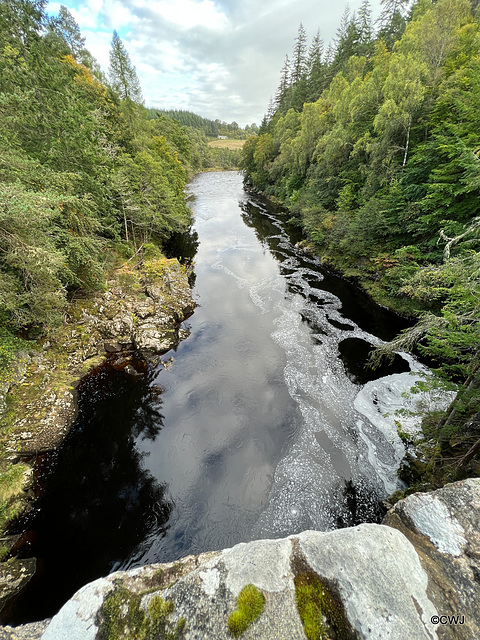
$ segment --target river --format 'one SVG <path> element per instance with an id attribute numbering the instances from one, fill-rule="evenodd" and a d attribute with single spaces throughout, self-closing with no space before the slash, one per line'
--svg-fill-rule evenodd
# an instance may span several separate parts
<path id="1" fill-rule="evenodd" d="M 36 589 L 23 601 L 16 622 L 49 616 L 82 584 L 107 572 L 153 562 L 171 561 L 188 554 L 228 547 L 241 541 L 292 534 L 307 529 L 327 530 L 382 518 L 381 501 L 400 486 L 396 473 L 405 449 L 396 432 L 394 410 L 408 402 L 400 395 L 414 383 L 408 372 L 423 369 L 410 356 L 397 357 L 392 367 L 371 373 L 363 367 L 369 350 L 405 326 L 401 319 L 373 303 L 354 286 L 322 270 L 318 260 L 295 247 L 300 235 L 269 204 L 245 192 L 239 172 L 199 174 L 189 186 L 198 244 L 195 260 L 195 297 L 199 307 L 183 327 L 191 333 L 175 350 L 164 355 L 162 363 L 138 381 L 104 368 L 84 382 L 80 395 L 80 415 L 65 445 L 49 463 L 44 494 L 29 524 L 33 533 L 30 551 L 40 559 L 41 577 Z"/>

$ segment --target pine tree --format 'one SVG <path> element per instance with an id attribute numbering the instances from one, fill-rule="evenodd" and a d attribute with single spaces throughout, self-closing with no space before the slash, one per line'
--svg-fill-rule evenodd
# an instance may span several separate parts
<path id="1" fill-rule="evenodd" d="M 359 44 L 361 40 L 361 34 L 359 25 L 355 14 L 351 14 L 348 5 L 342 16 L 340 26 L 336 33 L 334 41 L 335 51 L 335 55 L 331 67 L 331 71 L 333 76 L 340 71 L 351 56 L 359 54 Z"/>
<path id="2" fill-rule="evenodd" d="M 362 4 L 359 10 L 357 20 L 357 24 L 360 36 L 358 55 L 364 55 L 368 58 L 373 52 L 373 32 L 371 14 L 371 8 L 369 0 L 363 0 Z"/>
<path id="3" fill-rule="evenodd" d="M 408 10 L 409 0 L 380 0 L 383 10 L 378 20 L 378 24 L 380 28 L 377 35 L 384 40 L 390 50 L 392 50 L 394 44 L 404 33 L 406 25 L 406 17 Z"/>
<path id="4" fill-rule="evenodd" d="M 307 98 L 307 38 L 305 30 L 302 24 L 300 24 L 293 51 L 293 57 L 291 73 L 291 105 L 296 111 L 301 111 Z"/>
<path id="5" fill-rule="evenodd" d="M 294 46 L 293 52 L 292 71 L 291 76 L 292 84 L 298 83 L 306 71 L 307 63 L 307 39 L 306 32 L 301 22 L 300 24 Z"/>
<path id="6" fill-rule="evenodd" d="M 325 70 L 325 65 L 323 61 L 324 43 L 318 30 L 309 49 L 309 54 L 307 62 L 308 77 L 307 90 L 307 100 L 310 102 L 316 101 L 320 96 L 322 92 L 326 87 Z"/>
<path id="7" fill-rule="evenodd" d="M 58 16 L 50 20 L 49 29 L 56 35 L 62 39 L 67 46 L 71 54 L 76 61 L 82 63 L 85 50 L 85 37 L 82 37 L 80 29 L 77 23 L 67 7 L 61 5 Z"/>
<path id="8" fill-rule="evenodd" d="M 382 26 L 386 27 L 390 26 L 393 20 L 396 13 L 400 14 L 403 17 L 405 17 L 408 9 L 408 5 L 410 4 L 409 0 L 381 0 L 381 6 L 384 8 L 379 18 L 379 21 Z"/>
<path id="9" fill-rule="evenodd" d="M 121 99 L 139 104 L 143 104 L 143 96 L 139 80 L 135 68 L 131 62 L 130 57 L 122 41 L 119 37 L 116 31 L 114 31 L 111 45 L 110 56 L 110 64 L 108 72 L 108 76 L 112 87 L 119 95 Z"/>
<path id="10" fill-rule="evenodd" d="M 287 112 L 290 106 L 291 91 L 290 82 L 291 75 L 290 62 L 288 55 L 286 55 L 284 64 L 281 71 L 280 83 L 274 98 L 275 109 L 283 113 Z"/>

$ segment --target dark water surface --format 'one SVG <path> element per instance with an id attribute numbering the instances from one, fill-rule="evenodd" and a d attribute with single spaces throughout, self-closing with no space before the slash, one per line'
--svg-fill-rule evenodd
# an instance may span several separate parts
<path id="1" fill-rule="evenodd" d="M 37 587 L 19 605 L 16 622 L 49 616 L 82 584 L 108 572 L 151 562 L 170 561 L 191 553 L 224 548 L 253 538 L 282 536 L 309 528 L 325 530 L 380 518 L 379 501 L 398 486 L 395 472 L 404 450 L 392 426 L 383 423 L 377 406 L 383 383 L 397 400 L 410 384 L 407 372 L 414 363 L 400 358 L 393 369 L 367 374 L 362 364 L 372 346 L 395 335 L 403 323 L 343 280 L 322 272 L 317 261 L 302 254 L 294 245 L 298 238 L 268 205 L 244 192 L 240 173 L 208 173 L 197 176 L 189 186 L 199 243 L 195 261 L 195 296 L 199 306 L 186 324 L 192 335 L 162 359 L 174 361 L 135 379 L 106 366 L 87 379 L 80 391 L 80 415 L 63 449 L 45 463 L 50 473 L 43 496 L 29 522 L 31 542 L 27 551 L 40 558 L 41 571 Z M 395 371 L 397 376 L 375 380 Z"/>

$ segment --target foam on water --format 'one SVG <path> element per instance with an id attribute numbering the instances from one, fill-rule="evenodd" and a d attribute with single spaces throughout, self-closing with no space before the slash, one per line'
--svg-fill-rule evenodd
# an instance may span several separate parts
<path id="1" fill-rule="evenodd" d="M 276 252 L 282 256 L 282 276 L 267 278 L 250 286 L 251 300 L 265 313 L 273 310 L 276 314 L 272 339 L 286 351 L 284 378 L 290 395 L 298 403 L 303 419 L 303 423 L 289 449 L 276 467 L 273 484 L 267 505 L 254 528 L 254 537 L 277 537 L 307 529 L 330 530 L 352 522 L 352 492 L 359 520 L 374 519 L 378 502 L 402 486 L 396 473 L 406 450 L 397 432 L 395 411 L 407 407 L 404 395 L 426 370 L 411 357 L 403 354 L 414 374 L 396 374 L 371 382 L 360 388 L 348 378 L 338 352 L 338 343 L 348 337 L 360 338 L 373 345 L 381 344 L 381 340 L 359 328 L 352 320 L 342 315 L 342 304 L 335 295 L 310 285 L 319 283 L 322 278 L 315 259 L 298 254 L 289 241 L 288 236 L 280 230 L 273 238 L 278 241 Z M 415 419 L 411 418 L 407 428 L 414 429 Z M 311 262 L 312 268 L 300 265 Z"/>

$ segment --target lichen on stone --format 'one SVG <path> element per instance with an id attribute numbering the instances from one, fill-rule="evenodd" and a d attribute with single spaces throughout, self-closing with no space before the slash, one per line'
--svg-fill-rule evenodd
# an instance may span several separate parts
<path id="1" fill-rule="evenodd" d="M 241 636 L 252 623 L 260 616 L 264 609 L 265 599 L 263 594 L 253 584 L 249 584 L 242 589 L 237 599 L 237 609 L 229 616 L 228 623 L 228 627 L 231 634 L 236 637 Z"/>
<path id="2" fill-rule="evenodd" d="M 105 598 L 104 602 L 97 615 L 97 623 L 99 628 L 98 637 L 102 640 L 127 640 L 135 638 L 135 640 L 177 640 L 182 637 L 186 619 L 182 618 L 175 623 L 168 619 L 176 607 L 172 601 L 165 600 L 156 594 L 149 600 L 147 609 L 141 607 L 142 593 L 137 594 L 130 591 L 118 581 L 113 591 Z"/>

